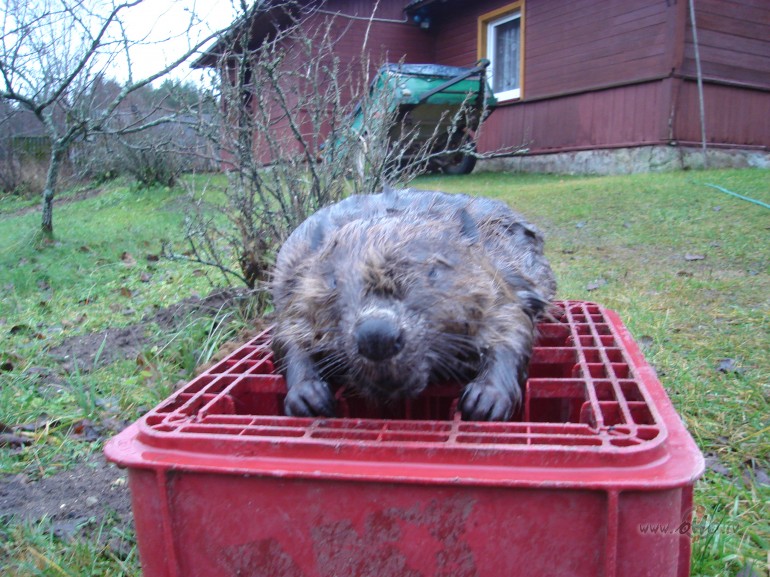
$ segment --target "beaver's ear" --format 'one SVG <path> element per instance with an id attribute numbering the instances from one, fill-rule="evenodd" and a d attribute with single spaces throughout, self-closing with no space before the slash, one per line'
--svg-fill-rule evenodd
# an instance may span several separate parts
<path id="1" fill-rule="evenodd" d="M 457 214 L 461 224 L 461 234 L 473 242 L 478 242 L 480 234 L 477 224 L 464 207 L 458 211 Z"/>
<path id="2" fill-rule="evenodd" d="M 329 225 L 328 220 L 317 215 L 315 216 L 316 220 L 308 234 L 309 248 L 311 253 L 316 252 L 320 249 L 324 242 Z"/>
<path id="3" fill-rule="evenodd" d="M 542 297 L 543 296 L 536 291 L 530 290 L 520 290 L 516 293 L 522 304 L 524 311 L 533 319 L 537 319 L 543 312 L 548 305 L 548 301 Z"/>

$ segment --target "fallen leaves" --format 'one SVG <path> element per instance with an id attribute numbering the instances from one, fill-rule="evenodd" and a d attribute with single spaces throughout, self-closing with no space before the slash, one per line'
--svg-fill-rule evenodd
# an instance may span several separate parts
<path id="1" fill-rule="evenodd" d="M 18 324 L 11 327 L 8 332 L 11 335 L 24 335 L 34 339 L 43 340 L 47 337 L 43 333 L 26 324 Z"/>
<path id="2" fill-rule="evenodd" d="M 586 290 L 590 292 L 590 291 L 594 291 L 607 285 L 608 281 L 603 278 L 598 278 L 586 285 Z"/>
<path id="3" fill-rule="evenodd" d="M 132 267 L 136 265 L 136 261 L 130 252 L 125 251 L 121 254 L 120 258 L 123 263 L 126 267 Z"/>
<path id="4" fill-rule="evenodd" d="M 18 427 L 13 427 L 0 422 L 0 447 L 11 447 L 18 448 L 32 443 L 34 439 L 32 437 L 23 435 L 17 432 Z"/>
<path id="5" fill-rule="evenodd" d="M 736 360 L 732 358 L 722 358 L 718 360 L 716 369 L 720 372 L 726 374 L 741 374 L 745 371 L 738 364 Z"/>
<path id="6" fill-rule="evenodd" d="M 20 448 L 32 444 L 41 439 L 45 439 L 55 430 L 68 425 L 58 419 L 52 418 L 47 415 L 43 415 L 33 422 L 11 425 L 0 422 L 0 447 Z M 102 440 L 128 426 L 129 422 L 121 419 L 109 416 L 103 416 L 98 422 L 87 419 L 80 419 L 70 423 L 67 431 L 68 437 L 90 443 Z"/>
<path id="7" fill-rule="evenodd" d="M 10 351 L 4 353 L 0 353 L 0 372 L 9 372 L 14 370 L 15 368 L 23 363 L 23 357 L 22 357 L 14 352 Z"/>
<path id="8" fill-rule="evenodd" d="M 0 447 L 7 447 L 18 448 L 32 443 L 33 439 L 26 437 L 17 435 L 10 433 L 0 433 Z"/>

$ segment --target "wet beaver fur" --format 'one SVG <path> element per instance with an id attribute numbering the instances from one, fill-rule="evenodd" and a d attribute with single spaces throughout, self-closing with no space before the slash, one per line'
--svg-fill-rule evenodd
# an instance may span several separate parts
<path id="1" fill-rule="evenodd" d="M 284 412 L 296 416 L 335 416 L 334 390 L 344 385 L 348 394 L 358 394 L 377 404 L 418 395 L 433 382 L 455 381 L 465 385 L 459 405 L 465 420 L 508 420 L 520 405 L 535 334 L 535 324 L 557 288 L 550 266 L 543 254 L 543 239 L 537 229 L 503 203 L 490 199 L 415 190 L 388 190 L 380 194 L 353 196 L 314 214 L 294 231 L 278 253 L 272 288 L 277 320 L 272 346 L 288 387 Z"/>

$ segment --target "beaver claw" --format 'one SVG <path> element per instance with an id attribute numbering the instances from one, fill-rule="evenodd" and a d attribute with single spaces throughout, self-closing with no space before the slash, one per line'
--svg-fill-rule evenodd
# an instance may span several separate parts
<path id="1" fill-rule="evenodd" d="M 298 383 L 288 389 L 284 402 L 285 414 L 289 416 L 304 417 L 324 416 L 329 417 L 335 417 L 335 398 L 325 381 L 315 379 Z"/>
<path id="2" fill-rule="evenodd" d="M 459 403 L 463 419 L 469 421 L 506 421 L 510 419 L 517 404 L 514 392 L 489 382 L 485 379 L 479 379 L 468 384 L 464 390 Z"/>

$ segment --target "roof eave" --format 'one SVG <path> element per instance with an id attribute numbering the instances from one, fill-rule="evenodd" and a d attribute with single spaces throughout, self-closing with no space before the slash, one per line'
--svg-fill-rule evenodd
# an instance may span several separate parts
<path id="1" fill-rule="evenodd" d="M 265 38 L 291 21 L 295 12 L 300 8 L 303 3 L 297 2 L 285 2 L 270 6 L 269 1 L 264 8 L 257 10 L 252 14 L 242 16 L 229 27 L 226 33 L 215 40 L 208 48 L 204 49 L 201 55 L 191 63 L 190 67 L 199 69 L 203 68 L 216 67 L 224 54 L 228 52 L 239 52 L 239 38 L 245 32 L 249 34 L 247 49 L 253 49 L 260 45 Z"/>

